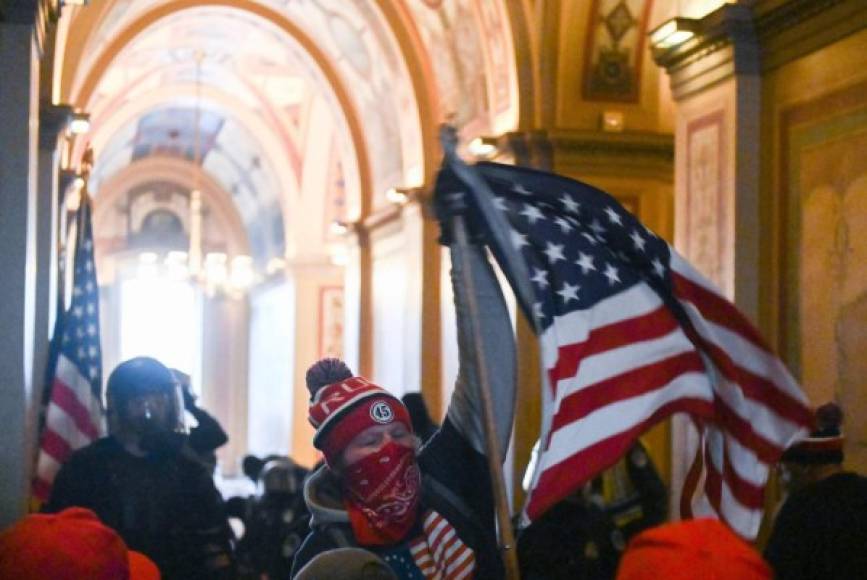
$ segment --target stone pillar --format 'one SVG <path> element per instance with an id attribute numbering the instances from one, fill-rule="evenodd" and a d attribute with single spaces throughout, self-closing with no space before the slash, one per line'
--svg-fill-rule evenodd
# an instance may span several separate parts
<path id="1" fill-rule="evenodd" d="M 424 398 L 431 417 L 440 417 L 445 411 L 448 401 L 443 395 L 440 379 L 441 373 L 439 350 L 441 332 L 439 312 L 440 293 L 439 288 L 440 249 L 437 241 L 439 229 L 435 221 L 426 215 L 426 208 L 421 198 L 413 197 L 402 209 L 401 215 L 407 276 L 406 309 L 407 316 L 404 329 L 406 345 L 403 381 L 406 391 L 420 391 Z"/>
<path id="2" fill-rule="evenodd" d="M 36 396 L 34 355 L 37 269 L 37 176 L 39 57 L 33 22 L 35 6 L 31 13 L 26 10 L 13 10 L 0 25 L 0 123 L 3 128 L 0 138 L 3 153 L 0 157 L 0 255 L 0 318 L 5 326 L 0 336 L 0 422 L 4 427 L 4 449 L 0 463 L 0 529 L 5 527 L 24 514 L 29 493 L 28 485 L 34 458 Z"/>
<path id="3" fill-rule="evenodd" d="M 346 264 L 344 268 L 344 322 L 343 359 L 349 367 L 358 373 L 364 374 L 369 365 L 362 364 L 364 348 L 361 343 L 364 339 L 362 333 L 364 317 L 362 313 L 366 302 L 369 285 L 364 279 L 370 275 L 362 264 L 366 257 L 367 251 L 365 244 L 366 236 L 356 229 L 352 229 L 345 237 L 344 243 L 346 251 Z"/>
<path id="4" fill-rule="evenodd" d="M 337 312 L 341 307 L 330 301 L 334 292 L 343 295 L 343 278 L 341 269 L 331 263 L 326 256 L 295 257 L 287 266 L 287 274 L 294 289 L 294 303 L 290 307 L 294 309 L 294 362 L 291 388 L 292 412 L 292 439 L 289 451 L 293 459 L 302 465 L 311 466 L 318 460 L 318 453 L 312 446 L 313 431 L 307 419 L 309 394 L 306 388 L 305 374 L 310 365 L 322 357 L 342 354 L 332 351 L 326 336 L 326 319 L 330 320 L 342 318 L 342 312 Z M 360 371 L 351 367 L 354 372 Z"/>
<path id="5" fill-rule="evenodd" d="M 229 442 L 218 450 L 221 474 L 234 477 L 240 473 L 240 461 L 247 450 L 248 353 L 249 339 L 249 305 L 246 297 L 239 299 L 219 295 L 204 298 L 202 330 L 202 407 L 217 419 L 229 437 Z"/>
<path id="6" fill-rule="evenodd" d="M 419 273 L 415 266 L 420 260 L 416 255 L 418 251 L 411 232 L 405 231 L 399 207 L 392 207 L 386 212 L 372 216 L 364 224 L 369 233 L 370 255 L 372 328 L 370 335 L 372 351 L 372 370 L 370 378 L 400 397 L 406 390 L 418 391 L 418 384 L 407 384 L 407 380 L 417 380 L 418 360 L 418 344 L 407 337 L 417 334 L 412 331 L 419 313 L 410 306 L 416 304 L 413 287 L 417 284 Z"/>
<path id="7" fill-rule="evenodd" d="M 49 352 L 51 336 L 57 314 L 57 300 L 59 288 L 58 250 L 59 224 L 59 211 L 62 200 L 62 192 L 60 180 L 61 140 L 68 124 L 71 108 L 63 105 L 53 105 L 42 102 L 39 118 L 39 144 L 37 164 L 37 263 L 36 302 L 34 336 L 34 377 L 36 389 L 41 389 Z"/>
<path id="8" fill-rule="evenodd" d="M 295 363 L 294 357 L 296 336 L 294 287 L 282 272 L 253 288 L 250 294 L 249 366 L 247 452 L 261 456 L 273 453 L 289 454 L 292 439 L 294 415 Z"/>
<path id="9" fill-rule="evenodd" d="M 761 90 L 759 50 L 751 8 L 742 4 L 727 4 L 698 21 L 695 36 L 679 45 L 654 52 L 656 62 L 667 70 L 675 103 L 675 245 L 679 252 L 713 282 L 753 321 L 758 318 L 760 229 L 759 182 Z M 676 514 L 680 488 L 697 446 L 697 436 L 685 418 L 677 417 L 672 422 L 672 505 Z"/>

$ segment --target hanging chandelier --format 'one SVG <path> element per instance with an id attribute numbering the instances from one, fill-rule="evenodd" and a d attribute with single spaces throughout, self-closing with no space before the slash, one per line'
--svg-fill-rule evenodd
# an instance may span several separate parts
<path id="1" fill-rule="evenodd" d="M 194 54 L 196 64 L 195 75 L 195 94 L 193 148 L 192 157 L 192 186 L 189 196 L 189 218 L 188 223 L 189 243 L 187 251 L 169 250 L 161 261 L 159 253 L 150 251 L 139 253 L 139 276 L 155 276 L 162 275 L 175 280 L 188 280 L 200 286 L 208 296 L 218 295 L 239 298 L 245 295 L 256 281 L 257 276 L 252 257 L 247 255 L 230 255 L 224 252 L 203 252 L 203 205 L 200 178 L 202 169 L 201 136 L 201 68 L 204 52 L 198 49 Z"/>

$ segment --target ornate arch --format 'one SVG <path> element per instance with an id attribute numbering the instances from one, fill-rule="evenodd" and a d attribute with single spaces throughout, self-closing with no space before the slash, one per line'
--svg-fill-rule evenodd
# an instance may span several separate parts
<path id="1" fill-rule="evenodd" d="M 304 31 L 289 19 L 272 9 L 248 0 L 179 0 L 169 4 L 158 6 L 143 13 L 113 38 L 94 61 L 94 65 L 86 73 L 79 89 L 72 96 L 71 101 L 80 108 L 86 108 L 106 70 L 125 47 L 150 26 L 183 10 L 205 7 L 224 7 L 243 11 L 267 20 L 296 41 L 313 61 L 317 70 L 324 78 L 339 106 L 339 111 L 347 126 L 354 154 L 358 177 L 361 214 L 366 215 L 369 211 L 369 205 L 372 194 L 372 177 L 369 157 L 358 112 L 338 73 L 324 53 Z"/>
<path id="2" fill-rule="evenodd" d="M 229 229 L 225 232 L 233 253 L 250 253 L 249 238 L 240 216 L 229 194 L 220 185 L 198 166 L 179 158 L 160 156 L 155 156 L 136 161 L 115 174 L 104 183 L 94 195 L 94 224 L 99 224 L 114 206 L 116 201 L 132 189 L 140 185 L 161 180 L 175 183 L 187 189 L 199 188 L 207 205 Z"/>
<path id="3" fill-rule="evenodd" d="M 117 109 L 113 109 L 104 116 L 98 111 L 92 118 L 94 129 L 90 142 L 98 155 L 121 128 L 144 113 L 171 103 L 178 93 L 185 88 L 181 85 L 169 85 L 138 97 Z M 290 146 L 294 149 L 294 143 L 287 144 L 288 137 L 275 135 L 271 128 L 255 115 L 249 113 L 242 103 L 224 92 L 208 87 L 202 87 L 201 97 L 204 104 L 212 103 L 231 116 L 235 117 L 254 134 L 262 142 L 262 153 L 269 158 L 272 167 L 278 167 L 285 160 L 273 158 L 273 151 L 281 151 Z M 283 179 L 289 175 L 285 172 L 276 172 L 283 189 L 294 196 L 298 194 L 299 185 L 297 179 L 300 168 L 300 160 L 290 156 L 289 161 L 294 179 Z M 288 210 L 284 202 L 283 206 L 284 220 Z M 295 149 L 295 156 L 300 158 L 300 153 Z"/>

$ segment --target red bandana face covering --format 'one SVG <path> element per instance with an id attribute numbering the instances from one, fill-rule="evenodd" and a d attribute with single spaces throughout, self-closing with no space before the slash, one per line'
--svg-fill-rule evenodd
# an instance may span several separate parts
<path id="1" fill-rule="evenodd" d="M 347 468 L 344 476 L 345 502 L 356 539 L 362 545 L 389 545 L 404 539 L 416 520 L 421 478 L 413 448 L 391 442 L 378 451 L 358 461 Z"/>

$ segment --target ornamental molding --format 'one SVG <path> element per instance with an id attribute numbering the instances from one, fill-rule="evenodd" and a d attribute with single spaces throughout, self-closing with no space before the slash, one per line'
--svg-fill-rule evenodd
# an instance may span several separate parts
<path id="1" fill-rule="evenodd" d="M 867 26 L 867 4 L 861 0 L 764 0 L 750 6 L 743 4 L 726 4 L 697 21 L 695 36 L 681 44 L 668 49 L 653 49 L 653 57 L 656 63 L 669 73 L 673 96 L 679 100 L 735 75 L 757 75 L 781 66 L 839 40 Z"/>
<path id="2" fill-rule="evenodd" d="M 611 173 L 614 168 L 636 175 L 664 178 L 670 180 L 674 158 L 674 139 L 672 135 L 647 132 L 610 132 L 578 130 L 554 129 L 534 131 L 506 133 L 496 138 L 495 142 L 502 157 L 516 164 L 546 170 L 568 166 L 581 167 L 583 173 Z"/>

